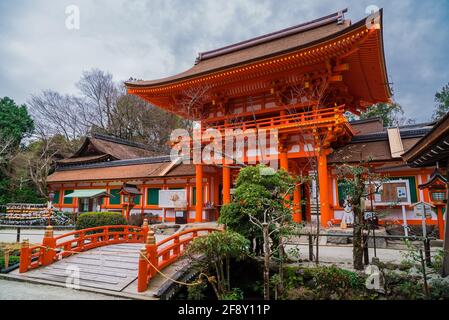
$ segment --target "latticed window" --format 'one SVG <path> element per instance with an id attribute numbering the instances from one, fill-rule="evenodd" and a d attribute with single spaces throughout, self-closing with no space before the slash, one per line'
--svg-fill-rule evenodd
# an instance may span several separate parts
<path id="1" fill-rule="evenodd" d="M 435 201 L 442 202 L 446 199 L 446 195 L 445 192 L 433 192 L 431 193 L 432 197 L 432 200 Z"/>
<path id="2" fill-rule="evenodd" d="M 62 202 L 65 204 L 72 204 L 73 202 L 73 198 L 65 198 L 64 196 L 64 201 Z M 74 192 L 74 190 L 64 190 L 64 195 L 65 196 L 69 194 Z"/>
<path id="3" fill-rule="evenodd" d="M 60 192 L 59 190 L 54 192 L 53 204 L 59 204 L 60 198 Z"/>
<path id="4" fill-rule="evenodd" d="M 159 205 L 159 192 L 160 188 L 150 188 L 148 189 L 147 190 L 147 204 L 150 205 Z"/>
<path id="5" fill-rule="evenodd" d="M 120 205 L 121 203 L 120 189 L 112 189 L 110 190 L 110 194 L 111 194 L 109 203 L 112 205 Z"/>

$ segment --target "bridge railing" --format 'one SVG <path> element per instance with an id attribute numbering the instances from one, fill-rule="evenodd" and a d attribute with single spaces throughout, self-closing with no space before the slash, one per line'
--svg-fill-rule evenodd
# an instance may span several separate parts
<path id="1" fill-rule="evenodd" d="M 212 228 L 196 228 L 183 231 L 175 234 L 157 243 L 154 234 L 152 230 L 149 231 L 146 245 L 140 250 L 138 273 L 138 292 L 143 292 L 147 290 L 149 282 L 158 272 L 178 259 L 185 251 L 189 243 L 194 239 L 198 237 L 203 236 L 216 231 L 221 231 L 220 229 Z"/>
<path id="2" fill-rule="evenodd" d="M 21 250 L 19 272 L 23 273 L 35 268 L 48 265 L 56 261 L 60 258 L 63 258 L 78 252 L 81 252 L 98 247 L 112 244 L 125 243 L 144 243 L 149 231 L 148 221 L 145 221 L 142 227 L 123 225 L 102 226 L 79 230 L 54 237 L 53 229 L 50 225 L 46 229 L 42 244 L 30 246 L 27 240 L 23 240 Z"/>

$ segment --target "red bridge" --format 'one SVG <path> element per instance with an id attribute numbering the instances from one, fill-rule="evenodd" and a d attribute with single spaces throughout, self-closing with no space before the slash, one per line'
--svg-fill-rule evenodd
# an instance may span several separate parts
<path id="1" fill-rule="evenodd" d="M 174 263 L 181 257 L 189 243 L 195 238 L 219 230 L 215 228 L 198 228 L 190 229 L 176 233 L 156 243 L 155 234 L 146 220 L 142 227 L 125 225 L 113 226 L 104 226 L 74 231 L 54 237 L 52 226 L 47 227 L 42 243 L 31 245 L 25 240 L 22 244 L 20 259 L 19 276 L 31 277 L 37 279 L 67 283 L 67 269 L 78 268 L 81 272 L 80 284 L 107 290 L 120 291 L 132 287 L 134 292 L 145 293 L 153 279 L 160 274 L 168 279 L 163 270 Z M 143 248 L 140 244 L 144 244 Z"/>

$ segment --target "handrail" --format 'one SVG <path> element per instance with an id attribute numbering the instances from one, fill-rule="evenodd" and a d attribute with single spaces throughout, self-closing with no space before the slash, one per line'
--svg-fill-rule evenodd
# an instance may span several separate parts
<path id="1" fill-rule="evenodd" d="M 22 243 L 20 258 L 19 272 L 23 273 L 36 268 L 49 265 L 60 259 L 73 254 L 109 244 L 126 243 L 146 243 L 146 246 L 140 251 L 138 279 L 138 292 L 145 291 L 151 278 L 153 278 L 158 272 L 178 259 L 185 251 L 189 243 L 195 238 L 217 231 L 221 231 L 221 229 L 211 228 L 195 228 L 176 233 L 156 244 L 154 232 L 149 230 L 148 221 L 145 221 L 142 227 L 123 225 L 113 225 L 96 227 L 73 231 L 65 234 L 54 237 L 52 227 L 48 225 L 43 239 L 42 244 L 30 246 L 27 240 Z M 72 236 L 74 238 L 65 239 Z"/>
<path id="2" fill-rule="evenodd" d="M 146 246 L 141 250 L 139 260 L 138 283 L 138 292 L 143 292 L 147 290 L 149 282 L 156 274 L 179 258 L 185 251 L 189 243 L 196 238 L 202 236 L 200 233 L 208 232 L 207 234 L 218 231 L 222 231 L 221 229 L 213 228 L 195 228 L 176 233 L 158 243 L 155 243 L 155 239 L 152 239 L 152 233 L 149 234 Z M 184 238 L 187 235 L 192 235 Z"/>
<path id="3" fill-rule="evenodd" d="M 244 127 L 244 129 L 255 128 L 268 127 L 272 128 L 278 126 L 290 126 L 294 125 L 301 126 L 306 126 L 314 124 L 318 124 L 331 122 L 335 122 L 336 120 L 341 118 L 346 120 L 343 115 L 344 110 L 344 106 L 336 106 L 338 107 L 325 108 L 306 112 L 290 114 L 281 115 L 273 117 L 254 120 L 251 120 L 247 122 L 241 122 L 234 124 L 230 123 L 225 125 L 223 124 L 214 126 L 210 124 L 206 127 L 205 127 L 203 131 L 207 130 L 209 128 L 213 128 L 223 132 L 226 129 L 231 129 Z M 288 121 L 293 120 L 292 123 Z"/>

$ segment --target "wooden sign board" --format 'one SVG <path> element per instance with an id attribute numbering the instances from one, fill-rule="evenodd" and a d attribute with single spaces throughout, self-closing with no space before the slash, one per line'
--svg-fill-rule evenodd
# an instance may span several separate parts
<path id="1" fill-rule="evenodd" d="M 175 190 L 159 190 L 159 207 L 162 208 L 183 208 L 187 206 L 186 195 L 186 190 L 184 189 L 177 189 Z"/>
<path id="2" fill-rule="evenodd" d="M 419 202 L 413 205 L 414 209 L 414 213 L 415 217 L 422 218 L 423 218 L 425 214 L 426 219 L 427 218 L 431 218 L 432 217 L 433 207 L 434 206 L 429 203 L 421 202 Z"/>

